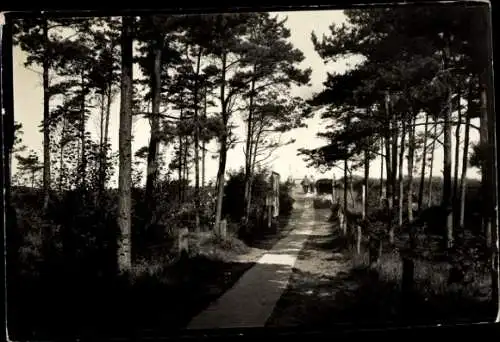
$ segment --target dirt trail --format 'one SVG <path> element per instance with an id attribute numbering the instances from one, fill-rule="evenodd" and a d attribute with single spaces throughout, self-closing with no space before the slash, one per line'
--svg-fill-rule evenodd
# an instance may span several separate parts
<path id="1" fill-rule="evenodd" d="M 340 235 L 340 230 L 335 228 L 335 224 L 328 222 L 330 210 L 326 209 L 313 210 L 314 233 L 310 235 L 307 242 L 295 263 L 293 273 L 290 278 L 288 289 L 280 299 L 266 325 L 270 327 L 311 326 L 322 325 L 321 319 L 325 319 L 325 323 L 331 320 L 332 308 L 337 308 L 343 305 L 339 297 L 356 289 L 358 283 L 348 277 L 351 265 L 345 252 L 345 241 Z"/>

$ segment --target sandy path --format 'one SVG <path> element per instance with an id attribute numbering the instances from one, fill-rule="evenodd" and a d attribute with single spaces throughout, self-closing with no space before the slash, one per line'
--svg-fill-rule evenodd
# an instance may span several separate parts
<path id="1" fill-rule="evenodd" d="M 276 243 L 274 247 L 259 258 L 256 264 L 241 277 L 233 287 L 190 322 L 187 329 L 196 329 L 233 328 L 244 327 L 263 327 L 274 310 L 276 304 L 286 289 L 299 253 L 302 249 L 309 236 L 318 226 L 315 220 L 315 212 L 312 207 L 312 198 L 300 194 L 295 191 L 294 196 L 297 201 L 289 223 L 293 228 L 288 235 Z M 241 258 L 248 260 L 259 255 L 260 250 L 255 249 Z"/>

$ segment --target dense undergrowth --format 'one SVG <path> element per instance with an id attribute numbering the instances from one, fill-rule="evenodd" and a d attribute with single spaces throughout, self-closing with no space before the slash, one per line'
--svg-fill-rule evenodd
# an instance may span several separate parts
<path id="1" fill-rule="evenodd" d="M 133 267 L 128 275 L 118 276 L 116 270 L 117 227 L 116 222 L 117 190 L 109 190 L 101 197 L 90 191 L 69 191 L 63 194 L 53 194 L 48 212 L 42 211 L 43 195 L 38 189 L 15 187 L 12 192 L 7 238 L 8 244 L 8 267 L 9 327 L 20 338 L 30 338 L 84 334 L 100 331 L 115 335 L 125 327 L 157 330 L 162 327 L 181 328 L 191 317 L 224 291 L 249 267 L 252 263 L 233 263 L 234 256 L 246 253 L 250 247 L 238 237 L 239 219 L 233 213 L 241 213 L 243 204 L 240 199 L 243 184 L 241 172 L 231 174 L 225 189 L 224 206 L 225 217 L 228 221 L 228 237 L 222 240 L 212 233 L 214 202 L 214 189 L 209 187 L 202 189 L 200 214 L 201 232 L 194 233 L 194 218 L 193 187 L 186 187 L 185 200 L 180 200 L 178 194 L 179 184 L 174 181 L 161 184 L 155 196 L 156 207 L 152 217 L 147 217 L 148 209 L 143 189 L 134 188 L 132 192 L 132 241 Z M 256 175 L 252 212 L 252 227 L 255 237 L 265 233 L 258 216 L 264 195 L 262 188 L 267 186 L 265 175 Z M 189 254 L 181 257 L 177 254 L 175 246 L 176 232 L 184 227 L 189 229 Z M 288 193 L 289 185 L 282 184 L 280 197 L 282 204 L 280 212 L 284 217 L 291 212 L 293 201 Z M 100 319 L 108 321 L 111 316 L 118 324 L 100 324 Z"/>
<path id="2" fill-rule="evenodd" d="M 491 300 L 491 263 L 488 257 L 485 234 L 481 230 L 479 182 L 470 181 L 467 191 L 465 222 L 463 229 L 454 232 L 454 245 L 452 249 L 444 249 L 444 222 L 445 214 L 439 205 L 426 206 L 419 212 L 414 210 L 414 221 L 409 225 L 406 206 L 403 217 L 403 226 L 396 229 L 394 246 L 388 242 L 387 227 L 387 220 L 390 215 L 393 219 L 392 226 L 397 226 L 397 207 L 392 214 L 380 209 L 375 182 L 371 182 L 372 187 L 368 193 L 368 210 L 366 222 L 361 220 L 361 199 L 357 192 L 354 196 L 355 203 L 350 202 L 348 215 L 349 229 L 346 244 L 353 271 L 351 277 L 359 282 L 356 297 L 357 304 L 352 304 L 352 310 L 357 307 L 359 319 L 365 316 L 365 322 L 382 322 L 382 320 L 405 324 L 429 323 L 457 321 L 467 322 L 494 319 L 497 303 Z M 412 286 L 409 293 L 401 287 L 404 281 L 403 258 L 412 260 L 414 264 Z M 361 254 L 356 251 L 356 224 L 362 226 Z M 437 200 L 441 189 L 435 186 L 433 198 Z M 410 244 L 410 231 L 414 238 Z M 375 263 L 373 254 L 377 255 L 378 259 Z M 424 198 L 424 204 L 429 199 Z"/>

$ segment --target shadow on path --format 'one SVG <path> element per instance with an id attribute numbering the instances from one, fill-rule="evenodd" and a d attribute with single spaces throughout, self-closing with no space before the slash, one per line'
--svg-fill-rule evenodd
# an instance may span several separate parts
<path id="1" fill-rule="evenodd" d="M 495 305 L 452 295 L 445 295 L 431 299 L 417 296 L 410 306 L 403 306 L 399 284 L 382 280 L 377 271 L 366 268 L 353 268 L 347 240 L 340 233 L 336 222 L 319 225 L 311 235 L 298 257 L 287 289 L 278 302 L 272 315 L 266 323 L 266 327 L 297 327 L 315 329 L 326 329 L 347 327 L 352 329 L 434 324 L 465 323 L 494 320 Z M 317 211 L 316 215 L 318 219 L 324 214 Z"/>

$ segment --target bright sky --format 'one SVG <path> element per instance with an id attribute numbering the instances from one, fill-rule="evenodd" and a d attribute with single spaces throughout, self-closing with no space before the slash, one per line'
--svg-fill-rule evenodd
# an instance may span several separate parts
<path id="1" fill-rule="evenodd" d="M 334 11 L 308 11 L 280 12 L 279 15 L 288 17 L 286 24 L 291 31 L 291 41 L 295 47 L 301 50 L 305 56 L 302 67 L 312 67 L 311 87 L 293 88 L 293 95 L 298 95 L 306 98 L 322 89 L 327 72 L 344 72 L 351 65 L 355 64 L 357 60 L 346 60 L 325 65 L 314 49 L 310 38 L 312 30 L 320 37 L 329 32 L 329 27 L 332 23 L 339 24 L 346 20 L 341 10 Z M 14 47 L 14 92 L 15 120 L 23 124 L 24 135 L 23 140 L 24 144 L 38 152 L 42 157 L 42 135 L 39 131 L 39 125 L 42 118 L 42 95 L 41 78 L 39 74 L 24 67 L 23 63 L 26 59 L 26 54 L 17 47 Z M 324 124 L 318 116 L 308 121 L 308 127 L 294 130 L 286 135 L 284 141 L 291 137 L 296 139 L 295 143 L 281 148 L 274 153 L 276 158 L 271 167 L 285 179 L 291 172 L 294 178 L 302 178 L 305 174 L 312 175 L 317 179 L 321 177 L 331 177 L 333 171 L 338 179 L 342 175 L 342 171 L 338 169 L 331 171 L 324 175 L 313 169 L 307 169 L 306 165 L 301 156 L 297 156 L 297 149 L 303 147 L 315 147 L 323 145 L 324 141 L 316 137 L 316 132 L 323 130 Z M 133 145 L 134 151 L 143 146 L 147 145 L 149 137 L 149 123 L 142 118 L 134 122 L 133 133 L 134 138 Z M 119 106 L 119 95 L 113 102 L 110 123 L 111 143 L 114 151 L 118 148 Z M 243 145 L 240 144 L 228 152 L 227 170 L 238 169 L 244 165 Z M 214 179 L 217 173 L 218 161 L 208 154 L 206 168 L 207 179 Z M 442 147 L 435 151 L 434 176 L 440 175 L 442 168 Z M 380 173 L 380 163 L 379 159 L 371 163 L 370 174 L 377 178 Z M 98 119 L 91 119 L 87 127 L 96 139 L 98 128 Z M 234 132 L 240 137 L 244 137 L 245 132 L 243 122 L 240 118 L 235 118 L 235 123 L 240 127 Z M 471 128 L 471 142 L 477 141 L 479 136 L 477 131 Z M 477 169 L 469 169 L 468 177 L 475 178 L 479 175 Z M 216 151 L 217 147 L 215 141 L 207 148 L 212 151 Z M 13 158 L 13 167 L 16 168 L 16 162 Z M 165 161 L 169 163 L 169 155 Z M 476 119 L 473 123 L 479 124 Z"/>

